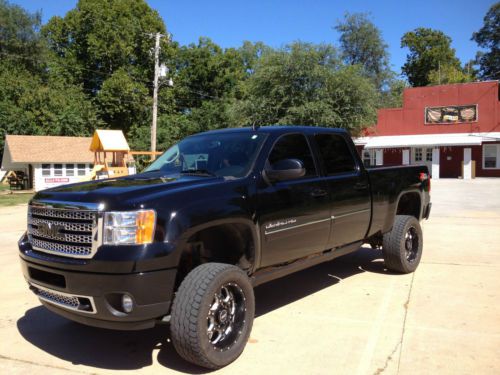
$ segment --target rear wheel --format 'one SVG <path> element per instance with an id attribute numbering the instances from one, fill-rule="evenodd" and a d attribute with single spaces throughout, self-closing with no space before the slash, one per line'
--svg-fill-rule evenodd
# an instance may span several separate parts
<path id="1" fill-rule="evenodd" d="M 422 232 L 419 221 L 413 216 L 401 215 L 397 215 L 392 230 L 383 236 L 383 252 L 385 264 L 388 269 L 398 272 L 405 273 L 409 273 L 415 271 L 419 264 L 422 255 L 423 243 L 423 239 Z"/>
<path id="2" fill-rule="evenodd" d="M 254 315 L 254 296 L 252 286 L 246 274 L 236 266 L 218 263 L 207 263 L 197 267 L 188 274 L 179 287 L 172 307 L 171 320 L 171 331 L 172 339 L 175 349 L 185 360 L 210 369 L 220 368 L 232 362 L 242 353 L 251 331 Z"/>

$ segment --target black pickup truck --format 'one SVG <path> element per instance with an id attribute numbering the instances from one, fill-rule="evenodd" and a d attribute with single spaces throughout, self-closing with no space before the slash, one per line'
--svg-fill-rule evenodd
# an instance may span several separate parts
<path id="1" fill-rule="evenodd" d="M 430 214 L 430 180 L 426 166 L 414 166 L 365 169 L 347 132 L 342 130 L 314 127 L 276 126 L 212 131 L 191 136 L 170 148 L 142 173 L 126 177 L 62 186 L 37 193 L 28 206 L 28 227 L 19 244 L 23 273 L 31 289 L 47 308 L 58 314 L 84 324 L 111 329 L 145 329 L 161 322 L 169 322 L 172 341 L 179 354 L 188 361 L 212 369 L 221 367 L 235 360 L 243 351 L 251 331 L 254 315 L 254 286 L 357 250 L 364 242 L 382 250 L 386 267 L 397 272 L 407 273 L 416 270 L 422 254 L 423 237 L 419 222 Z"/>

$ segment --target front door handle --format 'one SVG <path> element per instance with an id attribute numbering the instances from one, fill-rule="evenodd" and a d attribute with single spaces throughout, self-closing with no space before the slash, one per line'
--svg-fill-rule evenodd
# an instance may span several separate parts
<path id="1" fill-rule="evenodd" d="M 354 189 L 360 191 L 369 189 L 368 188 L 368 184 L 364 183 L 357 183 L 354 185 Z"/>
<path id="2" fill-rule="evenodd" d="M 327 195 L 327 191 L 322 189 L 315 189 L 311 191 L 310 195 L 315 198 L 322 197 L 326 196 Z"/>

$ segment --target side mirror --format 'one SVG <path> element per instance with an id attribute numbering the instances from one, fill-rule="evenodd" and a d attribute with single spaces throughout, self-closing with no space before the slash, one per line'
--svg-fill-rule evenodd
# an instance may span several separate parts
<path id="1" fill-rule="evenodd" d="M 306 170 L 301 160 L 295 159 L 284 159 L 275 163 L 269 168 L 264 170 L 264 175 L 267 180 L 271 182 L 278 181 L 290 180 L 299 178 L 305 176 Z"/>

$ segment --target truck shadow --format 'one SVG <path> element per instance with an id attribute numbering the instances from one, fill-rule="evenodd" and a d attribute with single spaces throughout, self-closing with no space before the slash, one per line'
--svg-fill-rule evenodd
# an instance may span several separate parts
<path id="1" fill-rule="evenodd" d="M 161 365 L 168 368 L 190 374 L 203 374 L 209 371 L 186 362 L 178 356 L 170 340 L 168 326 L 160 326 L 145 331 L 116 331 L 89 327 L 72 322 L 53 313 L 41 306 L 29 309 L 17 322 L 17 327 L 22 336 L 29 342 L 44 351 L 63 360 L 70 362 L 74 365 L 83 365 L 102 369 L 121 370 L 133 370 L 153 365 L 154 355 Z M 389 273 L 384 267 L 380 252 L 362 247 L 359 251 L 296 273 L 260 286 L 255 289 L 256 303 L 256 324 L 258 324 L 258 317 L 338 283 L 343 279 L 365 272 Z"/>

